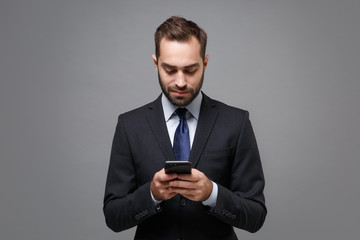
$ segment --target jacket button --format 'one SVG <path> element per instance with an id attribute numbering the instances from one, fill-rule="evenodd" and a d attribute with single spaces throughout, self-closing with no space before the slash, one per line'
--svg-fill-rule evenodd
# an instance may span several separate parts
<path id="1" fill-rule="evenodd" d="M 183 207 L 185 207 L 187 203 L 185 199 L 182 198 L 180 201 L 180 205 Z"/>

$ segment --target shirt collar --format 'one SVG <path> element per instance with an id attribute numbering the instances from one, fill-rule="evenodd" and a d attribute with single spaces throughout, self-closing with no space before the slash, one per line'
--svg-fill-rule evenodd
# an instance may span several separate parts
<path id="1" fill-rule="evenodd" d="M 197 96 L 190 104 L 186 106 L 186 108 L 196 120 L 198 120 L 200 112 L 201 104 L 203 96 L 201 91 Z M 163 93 L 161 99 L 161 100 L 164 113 L 165 121 L 168 121 L 174 113 L 178 107 L 173 105 Z"/>

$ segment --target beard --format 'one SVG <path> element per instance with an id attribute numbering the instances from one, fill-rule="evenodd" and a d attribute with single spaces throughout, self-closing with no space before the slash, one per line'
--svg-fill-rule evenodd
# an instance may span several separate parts
<path id="1" fill-rule="evenodd" d="M 186 86 L 183 88 L 179 88 L 175 86 L 173 87 L 168 87 L 164 86 L 163 81 L 162 82 L 159 72 L 158 74 L 158 78 L 162 91 L 169 101 L 175 106 L 180 107 L 184 107 L 190 104 L 198 95 L 202 86 L 204 78 L 204 70 L 203 72 L 198 86 L 195 86 L 198 88 L 190 88 Z M 179 97 L 171 96 L 170 93 L 171 90 L 186 91 L 190 92 L 190 97 Z"/>

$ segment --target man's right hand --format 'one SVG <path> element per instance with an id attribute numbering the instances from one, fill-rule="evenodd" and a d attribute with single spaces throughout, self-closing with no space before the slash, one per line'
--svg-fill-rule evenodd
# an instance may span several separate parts
<path id="1" fill-rule="evenodd" d="M 155 174 L 152 181 L 151 182 L 150 188 L 154 198 L 159 201 L 163 200 L 167 200 L 171 198 L 177 194 L 176 192 L 172 191 L 170 185 L 169 186 L 170 181 L 171 181 L 177 178 L 177 174 L 175 173 L 170 174 L 166 174 L 164 169 L 161 169 L 159 172 L 155 173 Z"/>

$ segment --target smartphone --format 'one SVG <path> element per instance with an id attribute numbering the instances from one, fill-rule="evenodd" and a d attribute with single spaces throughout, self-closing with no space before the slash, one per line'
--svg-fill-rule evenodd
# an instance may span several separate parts
<path id="1" fill-rule="evenodd" d="M 166 161 L 165 163 L 164 170 L 165 168 L 165 173 L 173 173 L 190 174 L 191 172 L 191 162 L 187 161 Z"/>

